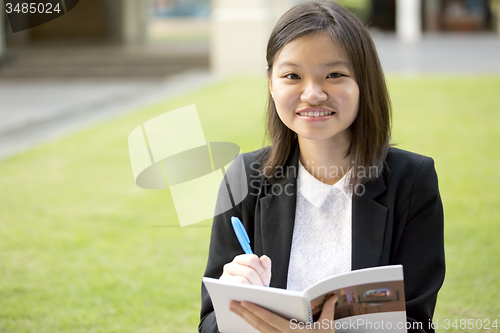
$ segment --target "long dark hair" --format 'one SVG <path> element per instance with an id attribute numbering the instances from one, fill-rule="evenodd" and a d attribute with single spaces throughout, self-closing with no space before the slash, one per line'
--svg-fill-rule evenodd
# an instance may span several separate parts
<path id="1" fill-rule="evenodd" d="M 281 17 L 275 26 L 268 41 L 266 58 L 268 67 L 268 76 L 272 73 L 274 60 L 286 44 L 298 37 L 315 32 L 322 31 L 328 32 L 341 47 L 350 63 L 360 91 L 359 98 L 359 108 L 357 117 L 351 126 L 352 130 L 352 140 L 348 154 L 353 162 L 350 183 L 353 189 L 370 179 L 378 177 L 384 168 L 384 163 L 389 145 L 391 126 L 391 106 L 384 76 L 374 44 L 367 30 L 355 15 L 340 5 L 332 1 L 313 1 L 294 6 Z M 262 166 L 262 173 L 267 177 L 271 177 L 275 172 L 276 168 L 284 166 L 297 140 L 297 134 L 284 125 L 277 113 L 273 99 L 269 93 L 267 105 L 267 134 L 272 144 L 271 148 Z M 364 169 L 364 173 L 357 172 Z"/>

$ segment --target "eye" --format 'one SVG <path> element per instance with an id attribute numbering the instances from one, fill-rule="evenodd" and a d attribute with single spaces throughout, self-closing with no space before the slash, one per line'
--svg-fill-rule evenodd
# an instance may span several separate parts
<path id="1" fill-rule="evenodd" d="M 292 74 L 289 74 L 285 75 L 285 78 L 293 80 L 300 79 L 300 77 L 296 74 L 290 73 Z"/>
<path id="2" fill-rule="evenodd" d="M 326 77 L 329 78 L 339 78 L 343 75 L 342 74 L 338 73 L 333 72 L 335 73 L 331 73 Z"/>

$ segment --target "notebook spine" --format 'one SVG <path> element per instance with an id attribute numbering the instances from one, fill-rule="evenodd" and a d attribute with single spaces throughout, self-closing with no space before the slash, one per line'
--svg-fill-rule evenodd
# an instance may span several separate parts
<path id="1" fill-rule="evenodd" d="M 312 323 L 313 321 L 313 317 L 312 312 L 311 303 L 309 299 L 309 297 L 305 297 L 307 298 L 304 298 L 306 313 L 306 318 L 309 318 L 309 322 Z"/>

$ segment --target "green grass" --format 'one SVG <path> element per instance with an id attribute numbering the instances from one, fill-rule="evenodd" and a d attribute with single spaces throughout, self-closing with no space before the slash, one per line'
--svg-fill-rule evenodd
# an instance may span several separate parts
<path id="1" fill-rule="evenodd" d="M 129 133 L 143 122 L 163 113 L 190 104 L 196 103 L 207 141 L 229 141 L 239 144 L 243 152 L 260 148 L 263 142 L 265 78 L 240 77 L 218 83 L 198 91 L 140 110 L 133 114 L 69 136 L 0 162 L 0 332 L 194 332 L 198 323 L 200 283 L 206 261 L 210 230 L 208 221 L 180 229 L 168 190 L 143 190 L 134 184 L 128 156 L 127 139 Z M 500 220 L 500 176 L 497 171 L 500 160 L 498 125 L 500 121 L 500 77 L 428 77 L 416 78 L 390 77 L 389 83 L 394 105 L 394 125 L 393 140 L 401 148 L 431 156 L 435 159 L 445 211 L 446 233 L 447 277 L 438 301 L 436 315 L 441 327 L 444 319 L 499 319 L 500 265 L 500 230 L 497 225 Z"/>
<path id="2" fill-rule="evenodd" d="M 400 143 L 400 147 L 432 156 L 435 160 L 445 212 L 445 245 L 447 265 L 447 274 L 444 286 L 439 296 L 435 318 L 440 320 L 441 327 L 445 319 L 496 319 L 500 320 L 500 304 L 498 297 L 500 290 L 500 227 L 500 175 L 498 171 L 500 163 L 500 133 L 498 129 L 500 122 L 500 77 L 453 77 L 447 78 L 393 79 L 389 81 L 395 110 L 394 125 L 394 141 Z M 474 330 L 458 329 L 463 332 Z"/>

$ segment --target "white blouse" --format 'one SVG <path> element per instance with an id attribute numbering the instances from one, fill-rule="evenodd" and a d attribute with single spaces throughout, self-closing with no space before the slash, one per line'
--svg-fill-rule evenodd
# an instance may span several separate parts
<path id="1" fill-rule="evenodd" d="M 351 271 L 351 253 L 352 241 L 351 237 L 352 193 L 347 185 L 350 171 L 334 185 L 330 185 L 323 183 L 310 174 L 299 161 L 299 169 L 297 181 L 298 186 L 295 219 L 287 282 L 287 289 L 300 291 L 317 282 L 331 276 Z"/>

